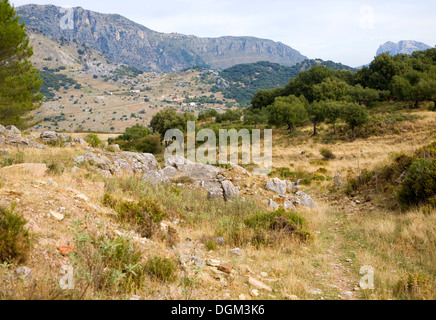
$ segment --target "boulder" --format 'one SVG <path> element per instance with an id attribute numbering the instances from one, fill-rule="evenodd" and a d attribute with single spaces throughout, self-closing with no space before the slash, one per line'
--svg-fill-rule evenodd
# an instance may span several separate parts
<path id="1" fill-rule="evenodd" d="M 27 164 L 19 164 L 7 167 L 0 169 L 0 173 L 7 175 L 12 175 L 16 176 L 23 175 L 28 175 L 36 177 L 44 177 L 46 173 L 47 169 L 47 168 L 46 164 L 40 163 L 29 163 Z"/>
<path id="2" fill-rule="evenodd" d="M 163 175 L 163 170 L 152 170 L 142 176 L 142 180 L 148 181 L 153 185 L 163 181 L 164 176 Z"/>
<path id="3" fill-rule="evenodd" d="M 269 179 L 265 186 L 265 189 L 271 191 L 272 191 L 280 195 L 282 195 L 286 193 L 287 191 L 287 183 L 277 178 Z"/>
<path id="4" fill-rule="evenodd" d="M 213 188 L 208 191 L 207 197 L 209 200 L 218 199 L 223 199 L 224 195 L 223 189 L 221 188 Z"/>
<path id="5" fill-rule="evenodd" d="M 154 155 L 146 153 L 141 153 L 143 154 L 131 152 L 121 152 L 120 154 L 129 162 L 130 162 L 133 168 L 133 171 L 139 173 L 145 173 L 150 171 L 159 169 L 159 167 L 157 161 L 154 156 Z"/>
<path id="6" fill-rule="evenodd" d="M 80 138 L 74 138 L 73 141 L 74 143 L 79 144 L 83 146 L 88 146 L 88 144 L 84 139 Z"/>
<path id="7" fill-rule="evenodd" d="M 275 202 L 271 199 L 270 199 L 268 203 L 268 208 L 273 209 L 271 210 L 275 210 L 279 209 L 280 206 Z"/>
<path id="8" fill-rule="evenodd" d="M 290 193 L 294 193 L 298 191 L 298 186 L 294 183 L 292 181 L 286 180 L 287 190 Z"/>
<path id="9" fill-rule="evenodd" d="M 316 208 L 317 206 L 315 202 L 310 196 L 303 192 L 302 191 L 298 191 L 296 194 L 300 197 L 299 202 L 300 205 L 310 208 Z"/>
<path id="10" fill-rule="evenodd" d="M 221 183 L 223 191 L 224 199 L 228 201 L 233 199 L 239 197 L 239 189 L 232 184 L 233 183 L 227 180 L 226 180 Z"/>
<path id="11" fill-rule="evenodd" d="M 208 190 L 215 188 L 219 188 L 221 187 L 221 183 L 216 181 L 217 180 L 202 180 L 199 184 L 201 188 Z"/>
<path id="12" fill-rule="evenodd" d="M 9 133 L 16 135 L 21 135 L 21 131 L 19 129 L 12 125 L 9 125 L 4 128 L 8 131 L 9 131 Z"/>
<path id="13" fill-rule="evenodd" d="M 285 200 L 284 205 L 283 204 L 284 209 L 288 210 L 292 210 L 291 211 L 296 209 L 294 205 L 291 201 L 287 200 Z"/>
<path id="14" fill-rule="evenodd" d="M 195 163 L 191 161 L 180 156 L 170 156 L 167 160 L 165 168 L 172 167 L 178 170 L 191 178 L 196 180 L 200 180 L 215 179 L 217 175 L 221 172 L 221 169 L 217 167 L 211 165 L 207 165 L 202 163 Z"/>
<path id="15" fill-rule="evenodd" d="M 87 152 L 83 157 L 84 157 L 84 161 L 88 161 L 90 164 L 95 166 L 99 168 L 99 169 L 106 170 L 110 171 L 112 174 L 115 170 L 115 168 L 111 161 L 104 155 L 91 152 Z"/>
<path id="16" fill-rule="evenodd" d="M 41 133 L 40 138 L 43 142 L 48 143 L 52 143 L 57 141 L 58 139 L 58 135 L 56 132 L 52 131 L 45 131 Z"/>

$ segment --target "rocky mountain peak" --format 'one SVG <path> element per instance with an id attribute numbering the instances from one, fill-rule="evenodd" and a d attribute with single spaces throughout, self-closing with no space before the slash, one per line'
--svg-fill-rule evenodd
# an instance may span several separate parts
<path id="1" fill-rule="evenodd" d="M 389 41 L 382 45 L 381 45 L 377 51 L 377 56 L 383 53 L 388 53 L 393 56 L 393 55 L 402 54 L 411 54 L 415 51 L 419 51 L 426 50 L 431 48 L 432 47 L 424 43 L 411 40 L 404 40 L 397 43 L 396 43 Z"/>
<path id="2" fill-rule="evenodd" d="M 66 19 L 67 13 L 62 8 L 51 5 L 25 5 L 17 8 L 17 12 L 26 24 L 28 30 L 38 31 L 54 41 L 74 41 L 101 52 L 105 52 L 115 62 L 129 65 L 143 71 L 174 72 L 196 66 L 210 67 L 216 69 L 224 69 L 237 64 L 264 61 L 268 61 L 290 66 L 302 61 L 306 58 L 297 51 L 286 45 L 270 40 L 251 37 L 236 37 L 202 38 L 174 33 L 170 34 L 156 32 L 119 15 L 98 13 L 78 7 L 72 9 L 71 22 Z"/>

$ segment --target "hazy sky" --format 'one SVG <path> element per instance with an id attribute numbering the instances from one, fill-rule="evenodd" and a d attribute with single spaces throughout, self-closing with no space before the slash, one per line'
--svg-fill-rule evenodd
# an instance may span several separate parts
<path id="1" fill-rule="evenodd" d="M 431 46 L 436 45 L 436 0 L 388 0 L 384 1 L 336 0 L 329 1 L 299 0 L 178 0 L 151 1 L 147 0 L 107 0 L 103 1 L 85 0 L 48 0 L 42 1 L 10 0 L 16 6 L 32 3 L 43 4 L 51 4 L 67 7 L 80 6 L 87 9 L 104 13 L 117 13 L 156 31 L 169 33 L 174 32 L 198 36 L 215 37 L 227 35 L 240 36 L 252 36 L 279 41 L 299 51 L 310 58 L 318 58 L 340 62 L 354 67 L 369 63 L 380 45 L 387 41 L 414 40 L 424 42 Z"/>

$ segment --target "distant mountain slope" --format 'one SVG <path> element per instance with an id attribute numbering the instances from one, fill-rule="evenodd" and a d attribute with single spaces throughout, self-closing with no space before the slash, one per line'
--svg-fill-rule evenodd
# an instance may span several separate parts
<path id="1" fill-rule="evenodd" d="M 348 66 L 330 61 L 324 61 L 320 59 L 307 59 L 292 67 L 289 67 L 269 62 L 264 61 L 251 64 L 240 64 L 224 70 L 219 73 L 221 77 L 227 82 L 228 87 L 221 90 L 225 98 L 234 99 L 240 104 L 245 106 L 250 104 L 253 96 L 256 92 L 262 89 L 269 89 L 277 87 L 283 87 L 293 78 L 297 76 L 300 72 L 305 71 L 314 66 L 323 65 L 335 70 L 347 70 L 353 72 L 356 70 Z"/>
<path id="2" fill-rule="evenodd" d="M 426 50 L 432 48 L 432 47 L 424 43 L 419 42 L 411 40 L 404 40 L 397 43 L 391 42 L 390 41 L 385 43 L 386 44 L 381 45 L 377 51 L 377 56 L 383 53 L 388 53 L 393 56 L 399 54 L 411 54 L 415 51 L 419 51 Z"/>
<path id="3" fill-rule="evenodd" d="M 59 42 L 76 42 L 105 53 L 113 60 L 118 63 L 123 63 L 143 71 L 174 72 L 196 66 L 202 66 L 221 70 L 242 63 L 250 63 L 264 60 L 291 66 L 307 58 L 290 47 L 278 42 L 250 37 L 234 37 L 204 38 L 179 34 L 168 34 L 156 32 L 119 15 L 109 14 L 103 14 L 86 10 L 79 7 L 74 8 L 74 28 L 61 28 L 61 22 L 65 22 L 65 13 L 61 13 L 61 8 L 51 5 L 25 5 L 17 8 L 17 12 L 25 22 L 29 30 L 35 29 L 43 33 L 46 37 Z"/>

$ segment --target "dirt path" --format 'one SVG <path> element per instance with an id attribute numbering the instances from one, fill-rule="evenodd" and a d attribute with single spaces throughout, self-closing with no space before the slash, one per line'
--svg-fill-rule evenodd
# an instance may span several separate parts
<path id="1" fill-rule="evenodd" d="M 360 292 L 358 283 L 360 278 L 359 274 L 355 271 L 353 258 L 349 251 L 344 248 L 345 241 L 343 231 L 347 218 L 346 210 L 341 210 L 331 206 L 327 211 L 326 218 L 319 231 L 319 236 L 322 240 L 322 250 L 319 257 L 323 262 L 325 271 L 323 275 L 324 277 L 322 285 L 325 291 L 324 298 L 329 299 L 352 300 L 356 300 L 360 299 Z M 354 248 L 350 249 L 352 253 Z"/>

